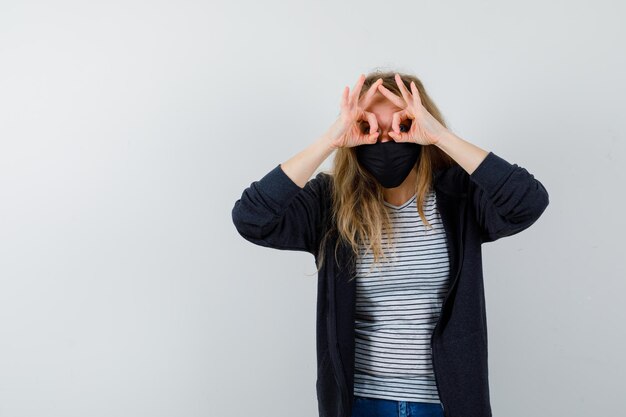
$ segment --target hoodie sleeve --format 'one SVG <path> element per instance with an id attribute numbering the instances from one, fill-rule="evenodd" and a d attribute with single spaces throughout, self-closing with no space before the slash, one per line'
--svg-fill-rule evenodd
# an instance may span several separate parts
<path id="1" fill-rule="evenodd" d="M 545 210 L 549 202 L 549 196 L 544 186 L 525 169 L 515 164 L 512 164 L 491 152 L 487 156 L 470 176 L 470 195 L 482 233 L 482 242 L 488 242 L 515 234 L 527 228 L 535 222 Z"/>
<path id="2" fill-rule="evenodd" d="M 316 256 L 325 212 L 328 174 L 321 172 L 307 182 L 303 188 L 298 185 L 284 172 L 279 164 L 258 181 L 254 181 L 243 192 L 240 199 L 236 201 L 232 210 L 232 220 L 239 234 L 247 240 L 255 244 L 271 248 L 286 250 L 306 251 Z"/>

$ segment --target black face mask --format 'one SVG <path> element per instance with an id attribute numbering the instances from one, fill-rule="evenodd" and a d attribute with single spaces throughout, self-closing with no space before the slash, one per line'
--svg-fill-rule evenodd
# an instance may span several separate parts
<path id="1" fill-rule="evenodd" d="M 386 142 L 379 142 L 372 144 L 359 145 L 355 147 L 355 151 L 357 159 L 364 169 L 370 173 L 384 188 L 393 188 L 399 186 L 406 178 L 417 161 L 421 151 L 422 146 L 418 144 L 409 142 L 396 142 L 391 140 Z"/>

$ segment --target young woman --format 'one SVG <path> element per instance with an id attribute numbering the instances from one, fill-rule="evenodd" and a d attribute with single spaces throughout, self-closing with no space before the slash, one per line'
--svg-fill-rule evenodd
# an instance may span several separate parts
<path id="1" fill-rule="evenodd" d="M 443 117 L 417 77 L 388 71 L 360 76 L 352 92 L 345 86 L 339 117 L 320 138 L 246 188 L 232 209 L 232 219 L 240 235 L 253 243 L 272 248 L 312 252 L 318 267 L 317 324 L 317 393 L 320 417 L 410 416 L 491 417 L 488 376 L 487 329 L 480 244 L 520 232 L 535 222 L 548 205 L 548 195 L 542 184 L 525 169 L 463 139 L 447 129 Z M 312 176 L 324 160 L 335 151 L 332 171 Z"/>

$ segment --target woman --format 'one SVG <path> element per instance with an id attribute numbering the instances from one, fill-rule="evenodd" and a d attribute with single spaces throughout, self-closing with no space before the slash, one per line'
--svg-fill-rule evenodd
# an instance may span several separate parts
<path id="1" fill-rule="evenodd" d="M 376 72 L 359 78 L 352 92 L 345 86 L 337 120 L 319 139 L 245 189 L 231 212 L 237 231 L 250 242 L 271 248 L 306 251 L 314 254 L 318 270 L 317 319 L 317 389 L 319 416 L 331 417 L 402 416 L 491 417 L 488 380 L 487 331 L 480 244 L 520 232 L 536 221 L 548 204 L 547 190 L 528 171 L 474 145 L 448 130 L 438 109 L 416 76 L 391 72 Z M 309 179 L 322 162 L 336 150 L 332 172 L 321 172 Z"/>

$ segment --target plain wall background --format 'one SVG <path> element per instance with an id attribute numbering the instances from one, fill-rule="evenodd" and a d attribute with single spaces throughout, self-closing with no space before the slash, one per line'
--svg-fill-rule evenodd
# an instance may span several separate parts
<path id="1" fill-rule="evenodd" d="M 619 1 L 330 2 L 224 1 L 0 1 L 0 417 L 55 416 L 318 416 L 315 389 L 315 267 L 312 255 L 257 247 L 241 238 L 232 224 L 231 209 L 245 187 L 322 135 L 338 114 L 342 87 L 354 85 L 358 75 L 378 68 L 412 72 L 422 80 L 455 134 L 528 169 L 547 186 L 552 202 L 541 219 L 524 233 L 483 246 L 489 336 L 490 384 L 494 416 L 614 416 L 623 410 L 625 331 L 624 203 L 626 108 L 624 3 Z"/>

